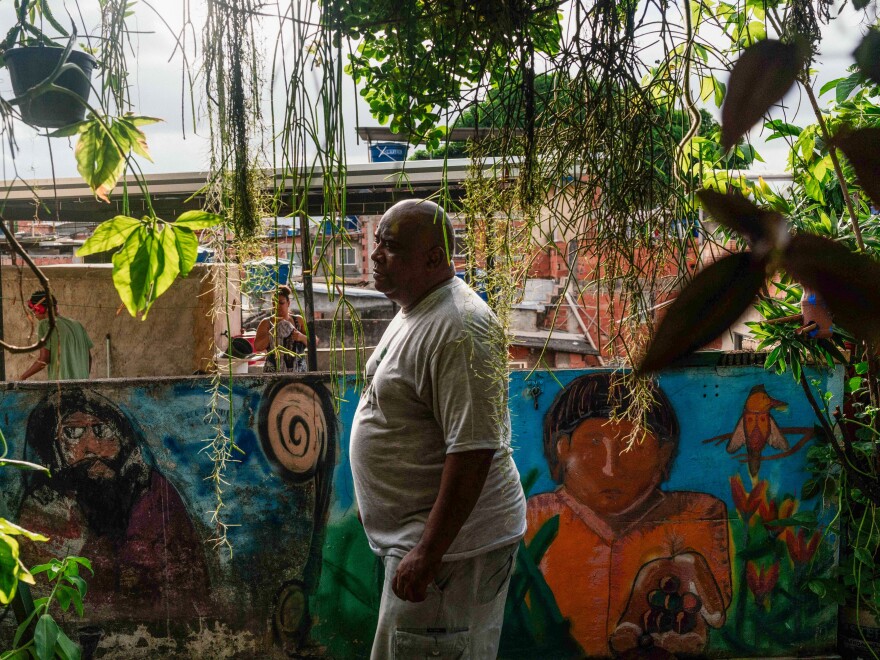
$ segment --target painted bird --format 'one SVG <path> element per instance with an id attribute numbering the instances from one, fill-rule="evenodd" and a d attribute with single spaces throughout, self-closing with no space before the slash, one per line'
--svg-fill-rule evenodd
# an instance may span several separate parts
<path id="1" fill-rule="evenodd" d="M 770 413 L 771 410 L 783 410 L 787 408 L 787 404 L 768 395 L 763 385 L 756 385 L 751 390 L 746 400 L 742 414 L 726 448 L 728 453 L 734 453 L 745 445 L 747 451 L 749 472 L 753 477 L 757 476 L 760 468 L 762 451 L 767 444 L 779 450 L 787 450 L 790 446 Z"/>

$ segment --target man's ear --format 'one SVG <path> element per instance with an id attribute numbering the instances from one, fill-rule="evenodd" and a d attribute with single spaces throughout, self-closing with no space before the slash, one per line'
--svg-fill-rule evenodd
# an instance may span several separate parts
<path id="1" fill-rule="evenodd" d="M 433 246 L 428 253 L 428 264 L 431 269 L 443 268 L 448 265 L 448 261 L 446 258 L 446 252 L 442 246 Z"/>

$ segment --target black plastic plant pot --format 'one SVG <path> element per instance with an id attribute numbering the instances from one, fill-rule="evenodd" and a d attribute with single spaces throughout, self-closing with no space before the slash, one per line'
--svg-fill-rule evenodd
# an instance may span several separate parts
<path id="1" fill-rule="evenodd" d="M 80 51 L 71 51 L 68 56 L 67 63 L 73 63 L 79 70 L 67 70 L 54 81 L 55 85 L 68 89 L 82 99 L 82 104 L 71 96 L 62 92 L 47 91 L 19 105 L 23 121 L 34 126 L 46 128 L 59 128 L 84 119 L 90 90 L 90 78 L 97 61 L 90 55 Z M 49 77 L 55 69 L 64 52 L 62 48 L 35 46 L 10 49 L 4 54 L 6 66 L 9 70 L 14 93 L 18 97 Z"/>

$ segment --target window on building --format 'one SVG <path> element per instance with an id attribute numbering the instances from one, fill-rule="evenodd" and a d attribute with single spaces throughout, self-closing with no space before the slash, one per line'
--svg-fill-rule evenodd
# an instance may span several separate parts
<path id="1" fill-rule="evenodd" d="M 353 266 L 357 265 L 357 260 L 356 249 L 349 247 L 344 247 L 338 249 L 338 262 L 344 266 Z"/>

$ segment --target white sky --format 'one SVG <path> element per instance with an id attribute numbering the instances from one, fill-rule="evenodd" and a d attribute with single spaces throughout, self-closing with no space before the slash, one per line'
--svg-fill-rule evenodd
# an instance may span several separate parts
<path id="1" fill-rule="evenodd" d="M 174 53 L 174 39 L 155 13 L 140 2 L 135 6 L 136 18 L 130 27 L 141 32 L 134 41 L 135 53 L 129 55 L 133 86 L 132 95 L 138 113 L 163 118 L 163 123 L 144 127 L 154 163 L 138 158 L 144 173 L 163 173 L 202 170 L 208 165 L 209 147 L 204 121 L 193 130 L 188 86 L 183 83 L 180 51 Z M 822 72 L 816 90 L 826 81 L 845 75 L 845 69 L 851 62 L 851 54 L 859 39 L 861 18 L 848 7 L 843 18 L 833 22 L 826 30 L 818 69 Z M 15 164 L 19 175 L 28 179 L 52 177 L 46 138 L 22 123 L 16 123 L 15 134 L 19 149 Z M 358 119 L 362 125 L 379 125 L 370 115 L 367 105 L 354 91 L 350 79 L 345 78 L 343 108 L 346 131 L 345 138 L 348 163 L 367 162 L 367 149 L 365 143 L 358 143 L 354 129 Z M 52 139 L 56 177 L 77 176 L 71 143 L 64 139 Z M 185 4 L 179 0 L 147 0 L 176 31 L 183 24 Z M 785 146 L 780 140 L 763 145 L 758 141 L 755 145 L 768 163 L 756 164 L 756 168 L 777 171 L 783 170 Z M 202 0 L 191 0 L 193 27 L 187 37 L 191 46 L 200 40 L 203 16 L 197 15 Z M 13 162 L 4 143 L 0 168 L 0 180 L 13 179 Z M 0 2 L 0 34 L 13 22 L 11 2 Z M 0 68 L 0 95 L 9 98 L 12 94 L 6 70 Z M 812 121 L 806 99 L 793 121 L 806 123 Z M 274 47 L 276 28 L 267 24 L 264 47 Z M 795 91 L 784 100 L 791 107 L 797 107 L 798 101 Z M 181 104 L 186 105 L 186 131 L 181 120 Z M 95 26 L 97 21 L 87 16 L 87 24 Z M 80 0 L 84 11 L 91 0 Z M 72 0 L 66 0 L 68 6 L 73 6 Z M 827 95 L 819 103 L 827 102 Z"/>

